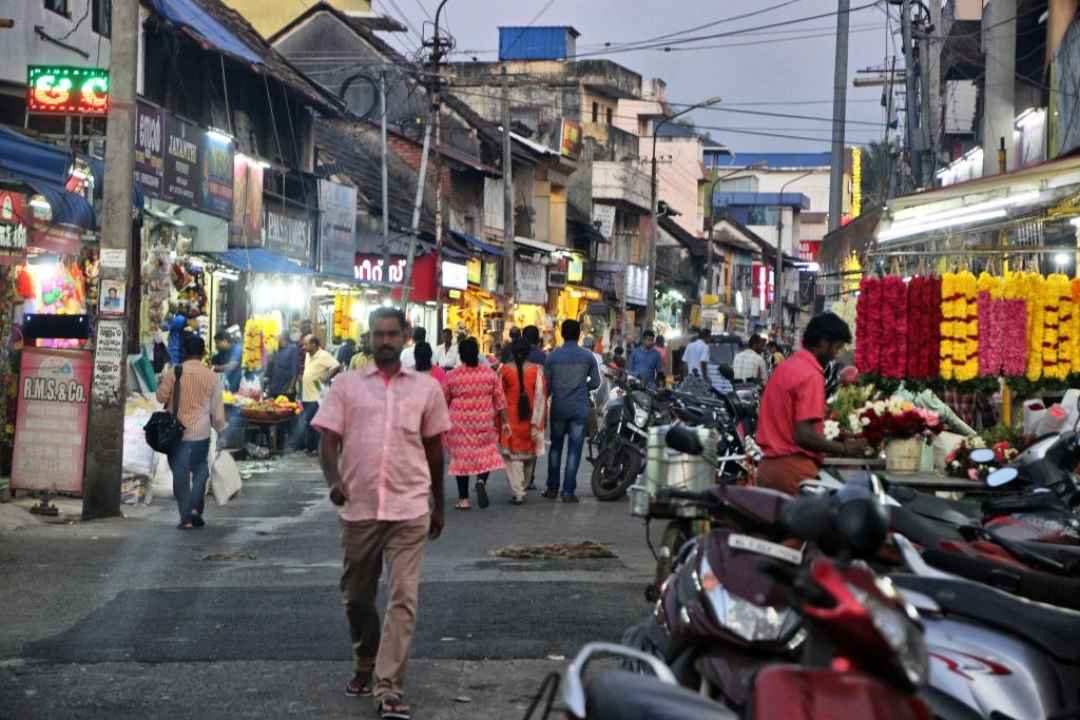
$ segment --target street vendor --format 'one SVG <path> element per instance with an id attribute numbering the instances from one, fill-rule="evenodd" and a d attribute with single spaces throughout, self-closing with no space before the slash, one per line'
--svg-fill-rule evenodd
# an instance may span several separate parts
<path id="1" fill-rule="evenodd" d="M 762 486 L 795 495 L 800 481 L 816 477 L 825 454 L 852 456 L 863 456 L 868 445 L 864 439 L 851 439 L 839 442 L 826 439 L 823 433 L 826 405 L 824 367 L 835 358 L 844 346 L 852 341 L 852 335 L 847 323 L 833 313 L 824 313 L 811 319 L 804 332 L 801 349 L 779 365 L 773 372 L 762 397 L 756 439 L 765 456 L 758 469 L 758 482 Z"/>
<path id="2" fill-rule="evenodd" d="M 224 375 L 226 389 L 235 393 L 238 389 L 241 381 L 242 373 L 241 361 L 242 362 L 243 349 L 228 332 L 221 331 L 215 334 L 215 343 L 217 351 L 212 358 L 213 371 Z"/>

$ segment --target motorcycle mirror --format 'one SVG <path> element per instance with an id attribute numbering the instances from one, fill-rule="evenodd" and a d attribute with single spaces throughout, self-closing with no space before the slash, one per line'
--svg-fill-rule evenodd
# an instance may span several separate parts
<path id="1" fill-rule="evenodd" d="M 836 511 L 836 527 L 846 546 L 859 556 L 872 556 L 884 542 L 888 528 L 888 518 L 882 506 L 872 498 L 861 498 L 842 503 Z"/>
<path id="2" fill-rule="evenodd" d="M 669 429 L 665 437 L 666 444 L 670 447 L 680 452 L 692 455 L 701 455 L 704 450 L 702 443 L 695 429 L 686 426 L 676 425 Z"/>
<path id="3" fill-rule="evenodd" d="M 999 469 L 989 474 L 986 479 L 986 486 L 994 488 L 1001 487 L 1010 483 L 1018 476 L 1018 471 L 1014 468 L 1009 467 Z"/>
<path id="4" fill-rule="evenodd" d="M 987 448 L 973 450 L 970 454 L 970 458 L 973 462 L 983 464 L 993 462 L 995 459 L 994 451 Z"/>

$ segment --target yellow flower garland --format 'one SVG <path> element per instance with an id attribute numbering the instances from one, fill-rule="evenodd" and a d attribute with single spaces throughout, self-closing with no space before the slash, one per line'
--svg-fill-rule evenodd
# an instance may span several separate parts
<path id="1" fill-rule="evenodd" d="M 1045 278 L 1036 273 L 1023 273 L 1024 293 L 1028 314 L 1027 320 L 1028 336 L 1028 358 L 1026 375 L 1029 381 L 1034 382 L 1039 380 L 1043 373 L 1043 355 L 1044 311 L 1048 297 Z"/>
<path id="2" fill-rule="evenodd" d="M 952 273 L 943 273 L 942 278 L 942 288 L 941 292 L 942 300 L 941 308 L 942 316 L 940 346 L 940 374 L 943 379 L 949 380 L 954 377 L 953 354 L 954 319 L 957 315 L 956 304 L 954 297 L 956 290 L 956 275 Z"/>
<path id="3" fill-rule="evenodd" d="M 262 369 L 264 359 L 277 350 L 281 329 L 280 323 L 274 315 L 265 315 L 252 317 L 245 323 L 242 362 L 242 367 L 249 371 L 257 371 Z"/>
<path id="4" fill-rule="evenodd" d="M 957 381 L 967 381 L 976 378 L 978 374 L 978 325 L 977 302 L 977 280 L 971 272 L 965 271 L 957 275 L 957 292 L 961 297 L 957 304 L 957 314 L 953 346 L 954 366 L 954 376 Z"/>

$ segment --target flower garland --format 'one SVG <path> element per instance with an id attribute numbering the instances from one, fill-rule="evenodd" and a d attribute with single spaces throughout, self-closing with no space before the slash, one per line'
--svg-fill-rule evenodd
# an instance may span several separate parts
<path id="1" fill-rule="evenodd" d="M 881 374 L 886 377 L 901 379 L 905 377 L 907 358 L 908 323 L 907 312 L 907 286 L 901 278 L 894 276 L 888 276 L 882 279 L 882 300 L 883 304 L 882 325 L 878 336 Z"/>
<path id="2" fill-rule="evenodd" d="M 1024 296 L 1027 307 L 1027 362 L 1026 377 L 1031 382 L 1037 381 L 1043 376 L 1043 352 L 1044 310 L 1048 300 L 1044 279 L 1041 275 L 1034 273 L 1023 273 Z"/>
<path id="3" fill-rule="evenodd" d="M 1001 288 L 1002 301 L 994 306 L 995 317 L 992 321 L 999 334 L 995 334 L 1002 349 L 1002 370 L 1005 375 L 1011 377 L 1018 377 L 1026 375 L 1028 348 L 1028 315 L 1024 276 L 1020 273 L 1007 273 L 1003 280 Z"/>
<path id="4" fill-rule="evenodd" d="M 1001 364 L 1000 347 L 993 342 L 995 328 L 993 322 L 993 305 L 995 301 L 991 298 L 1000 284 L 1000 279 L 983 272 L 979 277 L 977 283 L 978 346 L 979 372 L 979 377 L 995 376 L 1000 373 Z"/>
<path id="5" fill-rule="evenodd" d="M 922 351 L 921 340 L 924 334 L 928 309 L 925 305 L 925 301 L 928 279 L 916 276 L 911 278 L 908 284 L 908 302 L 907 306 L 909 335 L 907 346 L 906 377 L 912 379 L 923 379 L 926 375 L 925 356 Z"/>
<path id="6" fill-rule="evenodd" d="M 1070 352 L 1071 364 L 1071 372 L 1076 373 L 1080 372 L 1080 278 L 1075 278 L 1070 282 L 1071 297 L 1073 312 L 1073 327 L 1070 334 L 1071 348 Z"/>
<path id="7" fill-rule="evenodd" d="M 1072 372 L 1073 359 L 1076 351 L 1075 343 L 1076 329 L 1076 309 L 1072 296 L 1071 280 L 1065 275 L 1059 274 L 1054 276 L 1054 287 L 1058 294 L 1058 336 L 1057 361 L 1055 377 L 1064 381 Z"/>
<path id="8" fill-rule="evenodd" d="M 925 302 L 929 310 L 927 317 L 926 334 L 921 350 L 924 358 L 925 377 L 930 378 L 938 377 L 940 370 L 940 350 L 942 334 L 942 322 L 943 318 L 942 301 L 942 277 L 932 277 L 926 291 Z"/>
<path id="9" fill-rule="evenodd" d="M 955 319 L 958 315 L 957 275 L 950 273 L 945 273 L 942 277 L 942 320 L 940 334 L 940 374 L 943 379 L 950 380 L 954 378 L 953 350 L 955 331 Z"/>
<path id="10" fill-rule="evenodd" d="M 1071 290 L 1068 278 L 1061 274 L 1052 274 L 1046 280 L 1043 287 L 1043 334 L 1042 343 L 1043 365 L 1043 377 L 1063 380 L 1071 369 L 1070 353 L 1067 349 L 1062 354 L 1063 330 L 1064 330 L 1064 343 L 1068 341 L 1067 323 L 1064 329 L 1061 323 L 1063 314 L 1067 315 L 1066 324 L 1071 318 Z"/>
<path id="11" fill-rule="evenodd" d="M 856 307 L 857 326 L 855 358 L 858 371 L 865 374 L 875 374 L 880 371 L 881 363 L 879 340 L 882 329 L 881 323 L 882 307 L 882 283 L 878 278 L 865 277 L 860 282 L 860 291 Z"/>
<path id="12" fill-rule="evenodd" d="M 966 271 L 958 274 L 946 273 L 943 279 L 942 299 L 941 352 L 941 363 L 940 374 L 945 380 L 954 379 L 961 382 L 973 379 L 978 375 L 978 341 L 977 282 L 973 274 Z"/>

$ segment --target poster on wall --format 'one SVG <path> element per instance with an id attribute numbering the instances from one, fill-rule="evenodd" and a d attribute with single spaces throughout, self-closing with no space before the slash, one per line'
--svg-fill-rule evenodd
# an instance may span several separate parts
<path id="1" fill-rule="evenodd" d="M 164 167 L 164 111 L 158 108 L 143 102 L 138 102 L 136 108 L 136 122 L 134 148 L 134 168 L 135 182 L 141 185 L 144 195 L 156 198 L 162 198 L 162 191 Z"/>
<path id="2" fill-rule="evenodd" d="M 233 216 L 234 174 L 234 151 L 232 141 L 212 133 L 203 133 L 202 196 L 201 209 L 208 214 L 230 220 Z"/>
<path id="3" fill-rule="evenodd" d="M 124 366 L 124 320 L 101 320 L 98 325 L 92 375 L 92 397 L 108 406 L 114 406 L 120 404 L 122 377 Z"/>
<path id="4" fill-rule="evenodd" d="M 648 272 L 646 268 L 638 265 L 627 265 L 625 276 L 625 290 L 627 302 L 642 306 L 647 305 L 648 287 Z"/>
<path id="5" fill-rule="evenodd" d="M 547 285 L 546 270 L 544 266 L 538 264 L 522 262 L 516 262 L 514 267 L 515 273 L 515 288 L 514 299 L 519 303 L 543 305 L 547 303 Z"/>
<path id="6" fill-rule="evenodd" d="M 122 316 L 124 313 L 125 297 L 125 284 L 123 280 L 107 279 L 102 279 L 99 296 L 99 311 L 102 316 Z"/>
<path id="7" fill-rule="evenodd" d="M 89 351 L 53 350 L 27 347 L 22 351 L 12 466 L 11 488 L 17 489 L 81 494 L 85 456 L 87 421 L 92 361 Z"/>
<path id="8" fill-rule="evenodd" d="M 189 209 L 198 209 L 203 198 L 202 177 L 202 159 L 204 143 L 204 131 L 195 125 L 174 116 L 170 116 L 165 126 L 166 134 L 163 181 L 162 199 Z"/>
<path id="9" fill-rule="evenodd" d="M 262 164 L 250 157 L 236 153 L 233 162 L 233 209 L 229 232 L 229 247 L 262 247 L 261 231 L 263 218 L 263 169 Z"/>
<path id="10" fill-rule="evenodd" d="M 356 245 L 355 230 L 357 199 L 357 189 L 326 180 L 319 180 L 318 184 L 320 217 L 318 243 L 319 247 L 318 270 L 325 274 L 353 277 Z"/>

